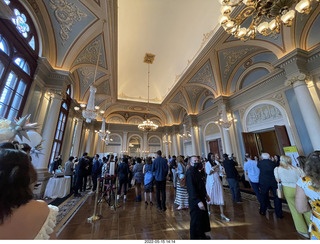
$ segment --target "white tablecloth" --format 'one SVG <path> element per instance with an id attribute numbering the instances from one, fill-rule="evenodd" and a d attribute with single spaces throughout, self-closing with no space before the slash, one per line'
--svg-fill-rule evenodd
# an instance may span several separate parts
<path id="1" fill-rule="evenodd" d="M 69 176 L 64 176 L 66 177 L 57 178 L 53 178 L 55 177 L 50 178 L 45 191 L 44 197 L 53 198 L 61 198 L 67 196 L 70 192 L 71 177 Z"/>

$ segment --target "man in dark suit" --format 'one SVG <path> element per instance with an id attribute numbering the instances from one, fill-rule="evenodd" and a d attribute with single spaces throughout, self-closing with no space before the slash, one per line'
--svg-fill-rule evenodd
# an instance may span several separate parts
<path id="1" fill-rule="evenodd" d="M 238 165 L 237 164 L 234 160 L 228 158 L 228 154 L 223 154 L 224 161 L 222 163 L 226 173 L 227 180 L 229 185 L 230 191 L 232 195 L 232 201 L 236 203 L 240 203 L 242 202 L 238 179 L 238 170 L 234 167 Z"/>
<path id="2" fill-rule="evenodd" d="M 194 240 L 195 239 L 212 239 L 208 236 L 204 233 L 211 230 L 207 206 L 207 201 L 210 201 L 210 197 L 207 194 L 206 190 L 205 185 L 200 172 L 201 166 L 201 162 L 197 156 L 191 156 L 190 161 L 191 167 L 187 170 L 186 175 L 187 190 L 188 192 L 189 199 L 190 217 L 191 215 L 190 224 L 190 239 Z"/>
<path id="3" fill-rule="evenodd" d="M 87 176 L 86 175 L 86 172 L 89 167 L 88 160 L 88 153 L 84 152 L 86 153 L 83 153 L 83 157 L 80 158 L 79 161 L 77 168 L 77 178 L 75 190 L 74 195 L 76 197 L 78 197 L 82 195 L 78 193 L 80 187 L 81 188 L 82 188 L 83 182 L 83 177 Z"/>
<path id="4" fill-rule="evenodd" d="M 281 199 L 278 198 L 276 193 L 277 187 L 277 183 L 274 176 L 274 168 L 279 166 L 279 163 L 270 160 L 270 155 L 267 153 L 262 153 L 261 156 L 262 160 L 258 162 L 257 166 L 260 170 L 259 178 L 259 182 L 261 189 L 261 195 L 260 214 L 265 216 L 268 205 L 268 194 L 271 189 L 274 197 L 274 201 L 275 211 L 277 218 L 283 218 L 282 211 L 282 206 Z"/>
<path id="5" fill-rule="evenodd" d="M 160 210 L 166 211 L 166 179 L 168 172 L 168 164 L 166 159 L 162 157 L 161 158 L 162 153 L 160 149 L 158 152 L 157 150 L 157 157 L 154 161 L 152 165 L 152 171 L 155 172 L 156 190 L 157 205 L 157 209 Z M 160 197 L 160 192 L 161 194 L 161 200 Z"/>

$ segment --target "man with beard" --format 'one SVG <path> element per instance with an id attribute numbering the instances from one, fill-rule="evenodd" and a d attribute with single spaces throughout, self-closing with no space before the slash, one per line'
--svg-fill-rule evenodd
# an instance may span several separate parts
<path id="1" fill-rule="evenodd" d="M 207 201 L 210 201 L 210 197 L 207 195 L 205 185 L 200 172 L 201 166 L 201 162 L 197 156 L 191 156 L 190 161 L 191 167 L 186 171 L 186 177 L 187 189 L 189 197 L 189 204 L 191 220 L 190 221 L 190 239 L 194 240 L 195 239 L 212 239 L 208 236 L 204 233 L 210 231 L 210 224 L 207 206 Z"/>

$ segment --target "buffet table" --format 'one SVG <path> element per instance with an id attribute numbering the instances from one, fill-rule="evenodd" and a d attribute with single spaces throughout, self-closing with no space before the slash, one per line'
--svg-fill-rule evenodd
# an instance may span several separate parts
<path id="1" fill-rule="evenodd" d="M 44 195 L 44 199 L 45 197 L 52 198 L 61 198 L 67 196 L 70 192 L 71 177 L 69 176 L 63 176 L 65 177 L 57 178 L 53 178 L 55 177 L 50 178 L 46 187 L 46 188 Z"/>

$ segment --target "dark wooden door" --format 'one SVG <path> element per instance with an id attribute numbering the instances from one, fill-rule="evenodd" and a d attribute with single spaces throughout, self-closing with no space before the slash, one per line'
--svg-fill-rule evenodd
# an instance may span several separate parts
<path id="1" fill-rule="evenodd" d="M 252 157 L 257 156 L 259 157 L 259 153 L 258 152 L 256 138 L 254 133 L 248 132 L 242 132 L 242 135 L 245 149 L 245 153 L 249 153 Z"/>
<path id="2" fill-rule="evenodd" d="M 218 140 L 214 140 L 209 142 L 210 152 L 214 154 L 216 153 L 220 154 L 219 151 L 219 145 Z"/>
<path id="3" fill-rule="evenodd" d="M 284 152 L 283 147 L 287 147 L 292 145 L 291 144 L 287 133 L 286 127 L 283 125 L 281 126 L 275 125 L 275 132 L 280 149 L 282 155 L 284 155 Z"/>

